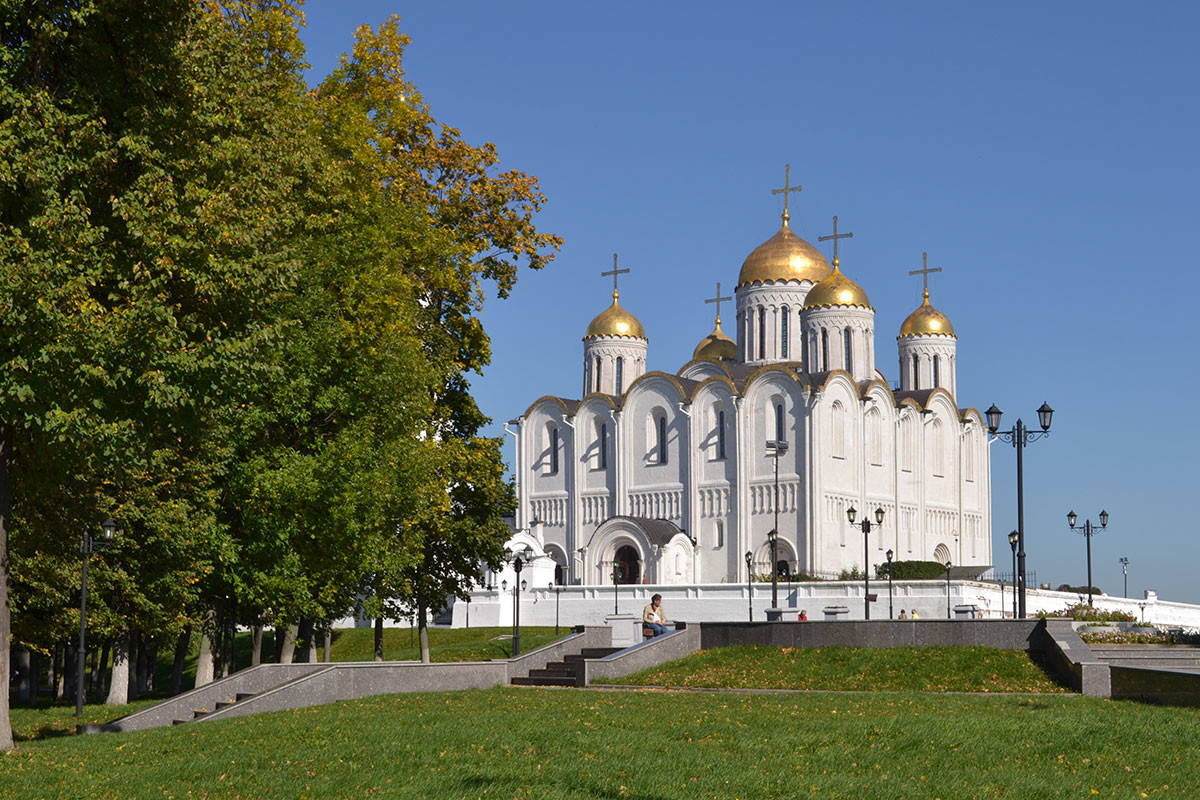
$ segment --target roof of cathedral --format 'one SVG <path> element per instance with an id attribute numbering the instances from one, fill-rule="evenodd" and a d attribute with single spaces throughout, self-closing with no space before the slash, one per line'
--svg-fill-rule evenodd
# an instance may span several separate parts
<path id="1" fill-rule="evenodd" d="M 830 275 L 831 269 L 825 258 L 814 246 L 791 231 L 785 218 L 779 230 L 776 234 L 753 250 L 743 263 L 737 283 L 738 288 L 755 283 L 798 281 L 807 280 L 815 284 Z"/>
<path id="2" fill-rule="evenodd" d="M 619 305 L 619 293 L 614 289 L 611 306 L 593 319 L 589 325 L 584 339 L 604 337 L 622 337 L 646 339 L 644 328 L 638 319 L 631 313 Z"/>
<path id="3" fill-rule="evenodd" d="M 946 336 L 956 338 L 952 325 L 946 316 L 931 305 L 929 301 L 929 293 L 927 289 L 923 293 L 923 303 L 905 319 L 900 329 L 898 339 L 926 335 Z"/>
<path id="4" fill-rule="evenodd" d="M 722 331 L 719 317 L 716 322 L 714 330 L 699 343 L 694 350 L 693 359 L 700 359 L 717 361 L 724 360 L 734 360 L 737 356 L 737 347 L 733 340 Z"/>
<path id="5" fill-rule="evenodd" d="M 847 277 L 840 271 L 838 259 L 835 257 L 833 264 L 833 272 L 814 286 L 807 294 L 803 309 L 842 306 L 860 307 L 872 310 L 866 293 L 859 285 Z"/>

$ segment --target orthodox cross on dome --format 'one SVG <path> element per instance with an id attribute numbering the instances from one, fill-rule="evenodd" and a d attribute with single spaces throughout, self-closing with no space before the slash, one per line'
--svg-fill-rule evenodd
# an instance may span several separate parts
<path id="1" fill-rule="evenodd" d="M 721 321 L 720 314 L 720 303 L 723 301 L 731 301 L 733 297 L 726 296 L 722 297 L 721 294 L 720 282 L 717 282 L 717 296 L 713 298 L 704 300 L 705 304 L 716 303 L 716 325 L 720 325 Z"/>
<path id="2" fill-rule="evenodd" d="M 772 195 L 783 194 L 784 198 L 784 209 L 782 218 L 785 223 L 790 219 L 788 198 L 789 193 L 802 191 L 802 186 L 790 186 L 790 164 L 785 164 L 785 183 L 783 188 L 779 189 L 772 189 Z"/>
<path id="3" fill-rule="evenodd" d="M 817 237 L 819 242 L 829 240 L 833 240 L 833 254 L 834 252 L 833 264 L 836 268 L 839 264 L 838 251 L 838 240 L 841 238 L 852 238 L 854 234 L 850 233 L 838 234 L 838 218 L 835 214 L 832 219 L 833 225 L 833 235 Z"/>
<path id="4" fill-rule="evenodd" d="M 929 297 L 928 286 L 928 274 L 936 272 L 941 272 L 943 268 L 928 268 L 927 252 L 923 252 L 923 269 L 911 271 L 908 274 L 913 275 L 921 274 L 923 279 L 923 297 L 927 299 Z"/>
<path id="5" fill-rule="evenodd" d="M 602 276 L 606 277 L 612 275 L 614 284 L 613 295 L 614 299 L 618 298 L 618 278 L 619 274 L 629 273 L 630 269 L 626 268 L 624 269 L 618 269 L 618 256 L 616 252 L 613 255 L 613 270 L 602 272 Z"/>

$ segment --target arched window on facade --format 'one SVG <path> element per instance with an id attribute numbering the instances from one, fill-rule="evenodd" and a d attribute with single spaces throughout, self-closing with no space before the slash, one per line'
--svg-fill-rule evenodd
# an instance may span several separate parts
<path id="1" fill-rule="evenodd" d="M 782 403 L 776 403 L 774 407 L 774 419 L 775 441 L 785 441 L 784 411 L 784 407 Z"/>
<path id="2" fill-rule="evenodd" d="M 716 423 L 716 459 L 726 459 L 726 443 L 725 420 L 725 414 L 724 410 L 718 410 Z"/>
<path id="3" fill-rule="evenodd" d="M 623 357 L 617 356 L 615 363 L 615 368 L 616 394 L 619 395 L 623 392 Z"/>
<path id="4" fill-rule="evenodd" d="M 939 477 L 944 476 L 945 472 L 944 463 L 944 441 L 942 425 L 940 420 L 935 419 L 930 426 L 930 454 L 932 474 Z"/>
<path id="5" fill-rule="evenodd" d="M 724 526 L 723 521 L 717 520 L 715 523 L 715 529 L 714 533 L 715 541 L 714 547 L 719 548 L 724 548 Z"/>
<path id="6" fill-rule="evenodd" d="M 559 470 L 559 432 L 557 427 L 551 427 L 549 433 L 549 474 L 557 474 Z"/>
<path id="7" fill-rule="evenodd" d="M 780 311 L 780 334 L 781 338 L 780 343 L 780 354 L 782 359 L 787 359 L 789 354 L 788 344 L 789 336 L 789 308 L 785 304 Z"/>
<path id="8" fill-rule="evenodd" d="M 883 437 L 882 416 L 878 409 L 873 408 L 867 411 L 865 428 L 867 439 L 867 447 L 870 465 L 881 466 L 883 462 Z"/>
<path id="9" fill-rule="evenodd" d="M 592 390 L 592 377 L 591 366 L 585 361 L 585 383 L 584 394 L 590 394 Z"/>
<path id="10" fill-rule="evenodd" d="M 600 357 L 597 357 L 595 363 L 595 387 L 596 391 L 603 391 L 602 378 L 602 362 Z"/>
<path id="11" fill-rule="evenodd" d="M 802 330 L 800 337 L 800 355 L 802 362 L 802 368 L 806 371 L 812 372 L 809 366 L 811 361 L 811 355 L 808 349 L 808 336 L 807 332 Z"/>
<path id="12" fill-rule="evenodd" d="M 640 560 L 636 549 L 629 545 L 624 545 L 616 551 L 614 563 L 614 582 L 620 584 L 635 584 L 639 582 L 641 573 Z"/>
<path id="13" fill-rule="evenodd" d="M 758 335 L 758 359 L 766 359 L 766 311 L 765 307 L 759 306 Z"/>
<path id="14" fill-rule="evenodd" d="M 912 386 L 913 390 L 919 390 L 919 362 L 918 355 L 914 353 L 912 359 Z"/>
<path id="15" fill-rule="evenodd" d="M 852 372 L 853 368 L 852 357 L 852 334 L 850 328 L 845 328 L 843 331 L 844 369 L 848 372 Z"/>
<path id="16" fill-rule="evenodd" d="M 846 411 L 840 402 L 834 401 L 831 407 L 830 421 L 831 453 L 832 457 L 841 459 L 845 457 L 845 443 Z"/>
<path id="17" fill-rule="evenodd" d="M 902 453 L 901 463 L 903 471 L 913 472 L 917 455 L 917 419 L 912 413 L 903 418 L 901 425 L 901 439 Z"/>
<path id="18" fill-rule="evenodd" d="M 665 415 L 657 417 L 657 440 L 656 444 L 657 454 L 657 464 L 668 464 L 667 432 L 667 421 Z"/>
<path id="19" fill-rule="evenodd" d="M 940 356 L 934 354 L 932 364 L 933 373 L 932 388 L 937 388 L 941 386 L 940 377 Z"/>
<path id="20" fill-rule="evenodd" d="M 972 436 L 968 435 L 963 442 L 964 468 L 964 476 L 966 481 L 975 482 L 975 450 Z"/>
<path id="21" fill-rule="evenodd" d="M 607 469 L 608 435 L 607 424 L 603 422 L 599 425 L 598 440 L 598 452 L 597 465 L 599 469 Z"/>
<path id="22" fill-rule="evenodd" d="M 821 371 L 829 371 L 829 351 L 828 332 L 822 329 L 821 334 Z"/>

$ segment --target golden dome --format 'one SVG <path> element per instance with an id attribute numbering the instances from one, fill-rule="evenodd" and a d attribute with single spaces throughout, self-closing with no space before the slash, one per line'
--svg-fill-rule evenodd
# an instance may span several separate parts
<path id="1" fill-rule="evenodd" d="M 735 342 L 726 335 L 720 328 L 720 322 L 719 317 L 713 332 L 704 338 L 694 349 L 693 360 L 708 360 L 712 361 L 725 360 L 736 360 L 737 350 Z"/>
<path id="2" fill-rule="evenodd" d="M 854 306 L 871 309 L 869 300 L 865 292 L 860 286 L 840 272 L 838 261 L 835 257 L 832 273 L 821 281 L 810 290 L 806 297 L 804 309 L 839 306 Z"/>
<path id="3" fill-rule="evenodd" d="M 956 338 L 952 325 L 946 316 L 932 306 L 929 301 L 929 294 L 926 289 L 922 305 L 908 316 L 902 324 L 898 338 L 904 338 L 927 335 L 936 335 Z"/>
<path id="4" fill-rule="evenodd" d="M 811 244 L 794 234 L 790 229 L 785 218 L 780 230 L 773 236 L 754 250 L 744 261 L 738 280 L 738 287 L 755 283 L 796 281 L 807 280 L 816 283 L 830 275 L 830 266 L 822 254 Z"/>
<path id="5" fill-rule="evenodd" d="M 614 291 L 612 305 L 592 320 L 583 339 L 603 337 L 627 337 L 645 339 L 645 333 L 642 325 L 635 316 L 620 306 L 618 300 L 618 293 Z"/>

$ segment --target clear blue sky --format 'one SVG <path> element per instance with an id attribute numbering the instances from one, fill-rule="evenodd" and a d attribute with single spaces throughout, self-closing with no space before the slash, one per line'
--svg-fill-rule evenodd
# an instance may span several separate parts
<path id="1" fill-rule="evenodd" d="M 649 368 L 675 372 L 711 327 L 713 286 L 732 290 L 745 255 L 777 230 L 784 163 L 805 190 L 792 201 L 793 229 L 810 241 L 830 232 L 832 215 L 856 237 L 841 246 L 843 269 L 866 289 L 876 309 L 878 365 L 896 383 L 895 331 L 920 300 L 920 281 L 907 275 L 929 251 L 933 303 L 950 317 L 959 336 L 959 404 L 1004 409 L 1006 428 L 1020 416 L 1033 426 L 1043 399 L 1057 410 L 1051 436 L 1026 448 L 1026 526 L 1030 569 L 1051 585 L 1086 583 L 1085 540 L 1067 529 L 1066 512 L 1094 519 L 1107 507 L 1110 528 L 1093 539 L 1094 582 L 1112 595 L 1122 592 L 1119 556 L 1130 557 L 1129 595 L 1153 587 L 1162 598 L 1199 602 L 1200 515 L 1194 513 L 1200 435 L 1189 411 L 1198 403 L 1196 222 L 1200 217 L 1200 3 L 953 3 L 405 3 L 368 0 L 319 0 L 308 7 L 307 42 L 314 83 L 352 46 L 353 29 L 398 12 L 410 37 L 406 71 L 441 121 L 458 127 L 471 143 L 495 142 L 503 166 L 536 174 L 549 200 L 538 226 L 566 239 L 559 258 L 543 273 L 524 271 L 510 300 L 490 302 L 483 319 L 493 341 L 493 365 L 473 382 L 482 409 L 499 423 L 517 416 L 540 394 L 580 396 L 582 335 L 590 319 L 606 307 L 612 283 L 599 275 L 616 251 L 633 273 L 622 278 L 622 303 L 641 319 L 650 338 Z M 1016 527 L 1015 451 L 1000 442 L 992 446 L 994 559 L 1008 569 L 1007 532 Z"/>

